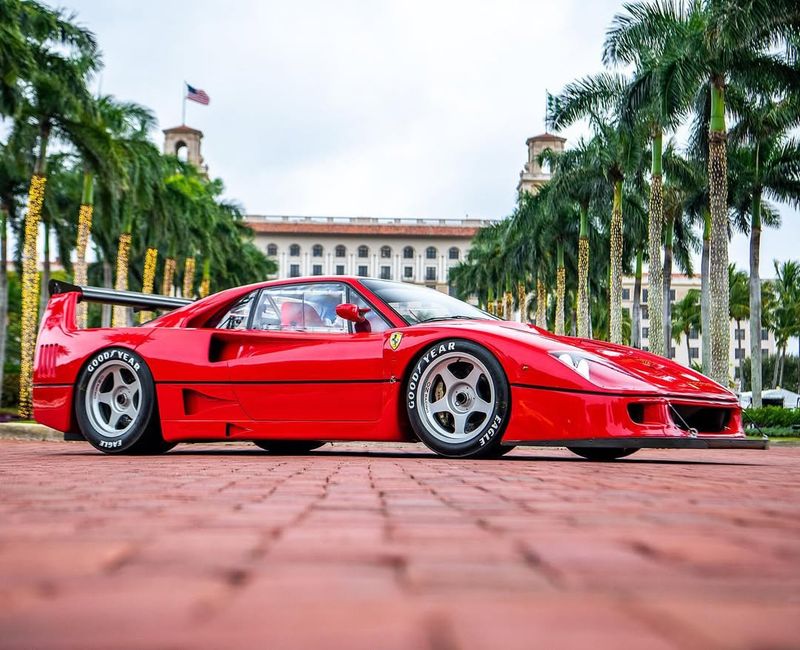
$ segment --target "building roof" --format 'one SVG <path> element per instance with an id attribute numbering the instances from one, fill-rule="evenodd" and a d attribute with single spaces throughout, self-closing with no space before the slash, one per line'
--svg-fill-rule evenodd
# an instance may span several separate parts
<path id="1" fill-rule="evenodd" d="M 353 218 L 325 217 L 290 217 L 255 215 L 248 215 L 245 220 L 248 226 L 256 233 L 273 234 L 283 233 L 292 234 L 345 235 L 405 236 L 454 237 L 472 238 L 480 228 L 492 222 L 473 219 L 445 219 L 435 220 L 413 219 L 384 219 L 363 217 Z"/>
<path id="2" fill-rule="evenodd" d="M 561 137 L 557 135 L 545 132 L 536 136 L 531 137 L 526 140 L 526 144 L 536 141 L 549 141 L 566 142 L 566 138 Z"/>
<path id="3" fill-rule="evenodd" d="M 163 134 L 172 133 L 199 134 L 202 138 L 203 132 L 197 129 L 184 125 L 173 127 L 167 129 L 163 129 Z"/>

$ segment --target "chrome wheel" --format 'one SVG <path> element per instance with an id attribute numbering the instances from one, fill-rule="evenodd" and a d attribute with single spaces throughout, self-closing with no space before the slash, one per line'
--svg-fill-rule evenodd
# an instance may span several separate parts
<path id="1" fill-rule="evenodd" d="M 142 388 L 140 379 L 131 369 L 129 365 L 122 361 L 110 361 L 96 369 L 89 380 L 85 396 L 85 409 L 92 426 L 105 438 L 118 438 L 129 431 L 139 416 L 142 398 Z"/>
<path id="2" fill-rule="evenodd" d="M 465 442 L 477 436 L 489 419 L 495 407 L 496 395 L 494 384 L 488 369 L 482 362 L 471 354 L 460 352 L 452 352 L 440 356 L 424 370 L 417 387 L 417 401 L 422 407 L 419 411 L 420 419 L 431 435 L 442 442 L 451 443 Z"/>

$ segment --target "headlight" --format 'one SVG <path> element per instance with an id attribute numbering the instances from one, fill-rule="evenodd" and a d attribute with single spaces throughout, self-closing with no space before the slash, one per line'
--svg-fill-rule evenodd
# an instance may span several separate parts
<path id="1" fill-rule="evenodd" d="M 571 368 L 586 379 L 590 381 L 590 368 L 588 358 L 582 355 L 571 352 L 553 352 L 552 355 Z"/>

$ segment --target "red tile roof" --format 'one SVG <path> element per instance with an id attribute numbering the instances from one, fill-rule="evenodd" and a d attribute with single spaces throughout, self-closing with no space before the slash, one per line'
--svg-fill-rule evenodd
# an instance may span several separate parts
<path id="1" fill-rule="evenodd" d="M 454 237 L 472 238 L 479 230 L 479 226 L 453 226 L 385 224 L 366 224 L 306 223 L 246 221 L 247 225 L 256 233 L 276 233 L 344 235 L 409 236 Z"/>

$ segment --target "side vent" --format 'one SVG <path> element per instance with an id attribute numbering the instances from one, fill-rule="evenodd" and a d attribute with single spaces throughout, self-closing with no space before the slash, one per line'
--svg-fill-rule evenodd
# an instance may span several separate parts
<path id="1" fill-rule="evenodd" d="M 196 415 L 200 413 L 211 411 L 237 404 L 234 400 L 227 399 L 205 394 L 195 389 L 183 389 L 183 397 L 184 413 L 187 415 Z"/>
<path id="2" fill-rule="evenodd" d="M 56 362 L 58 351 L 58 344 L 43 344 L 39 350 L 38 365 L 37 369 L 40 378 L 45 379 L 51 379 L 55 377 L 56 373 Z"/>

